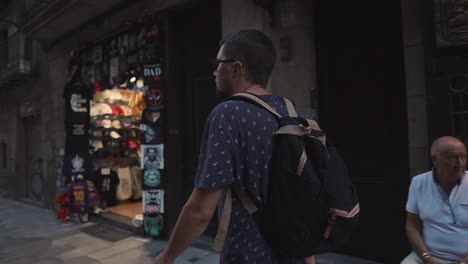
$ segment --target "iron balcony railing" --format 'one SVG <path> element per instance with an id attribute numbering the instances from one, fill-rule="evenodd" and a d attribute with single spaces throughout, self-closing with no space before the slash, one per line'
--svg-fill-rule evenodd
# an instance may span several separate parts
<path id="1" fill-rule="evenodd" d="M 19 58 L 15 61 L 11 63 L 7 64 L 0 68 L 0 80 L 7 79 L 9 75 L 10 76 L 16 74 L 32 74 L 32 71 L 31 62 L 30 58 L 25 57 L 23 58 Z"/>
<path id="2" fill-rule="evenodd" d="M 15 61 L 11 63 L 7 64 L 0 68 L 0 89 L 8 87 L 9 88 L 13 88 L 22 85 L 26 80 L 30 80 L 34 78 L 33 69 L 31 59 L 27 58 L 20 58 Z"/>
<path id="3" fill-rule="evenodd" d="M 10 85 L 9 86 L 18 84 L 22 81 L 33 76 L 34 71 L 35 68 L 33 64 L 33 53 L 32 42 L 27 39 L 22 31 L 17 31 L 11 33 L 4 42 L 0 46 L 2 53 L 7 53 L 7 54 L 0 63 L 0 86 Z"/>

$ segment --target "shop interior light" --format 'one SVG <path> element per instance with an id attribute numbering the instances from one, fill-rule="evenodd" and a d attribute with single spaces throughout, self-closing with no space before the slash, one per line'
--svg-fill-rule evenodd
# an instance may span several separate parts
<path id="1" fill-rule="evenodd" d="M 136 76 L 135 71 L 133 70 L 131 70 L 130 73 L 127 73 L 128 76 L 130 76 L 130 80 L 129 78 L 130 83 L 135 83 L 137 79 Z"/>

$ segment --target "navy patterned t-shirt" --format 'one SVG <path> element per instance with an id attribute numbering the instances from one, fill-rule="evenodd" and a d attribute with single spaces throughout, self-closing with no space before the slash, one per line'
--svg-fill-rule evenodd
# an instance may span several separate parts
<path id="1" fill-rule="evenodd" d="M 240 186 L 241 191 L 246 191 L 255 204 L 260 208 L 263 206 L 271 164 L 273 136 L 277 129 L 277 121 L 273 114 L 262 108 L 251 103 L 239 100 L 223 101 L 217 105 L 210 115 L 204 130 L 195 184 L 197 188 L 216 189 L 227 189 L 233 182 Z M 221 263 L 275 263 L 272 251 L 267 245 L 253 219 L 237 197 L 233 195 L 231 218 L 227 236 L 221 255 Z M 279 96 L 263 95 L 259 97 L 266 102 L 281 115 L 286 115 L 287 111 L 284 102 Z M 222 212 L 224 196 L 218 205 L 218 214 Z"/>

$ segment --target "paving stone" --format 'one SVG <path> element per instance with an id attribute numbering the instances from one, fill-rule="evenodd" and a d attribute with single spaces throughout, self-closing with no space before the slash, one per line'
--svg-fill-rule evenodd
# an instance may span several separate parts
<path id="1" fill-rule="evenodd" d="M 136 249 L 131 249 L 120 254 L 102 260 L 99 262 L 106 263 L 140 263 L 150 261 L 154 258 L 150 257 L 148 251 L 142 248 L 134 248 Z"/>
<path id="2" fill-rule="evenodd" d="M 79 257 L 68 261 L 65 263 L 70 264 L 92 264 L 99 263 L 99 262 L 93 259 L 86 256 L 82 256 L 84 257 Z"/>
<path id="3" fill-rule="evenodd" d="M 64 246 L 51 247 L 45 250 L 45 252 L 43 252 L 43 256 L 52 257 L 53 255 L 53 257 L 64 254 L 68 252 L 76 249 L 77 248 L 67 245 L 62 245 Z"/>
<path id="4" fill-rule="evenodd" d="M 46 239 L 39 239 L 35 238 L 31 239 L 25 238 L 11 238 L 1 243 L 2 247 L 2 253 L 11 256 L 22 256 L 26 257 L 33 256 L 37 256 L 49 248 L 51 244 L 51 241 Z"/>
<path id="5" fill-rule="evenodd" d="M 54 258 L 42 258 L 37 260 L 33 263 L 36 264 L 59 264 L 63 262 L 58 259 Z"/>
<path id="6" fill-rule="evenodd" d="M 80 250 L 81 249 L 77 249 L 70 251 L 63 254 L 56 256 L 61 260 L 66 261 L 68 264 L 68 261 L 73 259 L 85 256 Z"/>
<path id="7" fill-rule="evenodd" d="M 132 243 L 133 244 L 139 244 L 140 246 L 146 243 L 152 242 L 150 241 L 152 240 L 136 236 L 131 236 L 124 239 L 114 242 L 114 246 L 122 244 Z"/>
<path id="8" fill-rule="evenodd" d="M 73 242 L 74 241 L 79 240 L 82 238 L 87 237 L 87 235 L 82 233 L 77 233 L 77 234 L 70 236 L 66 236 L 52 241 L 52 247 L 67 245 Z"/>
<path id="9" fill-rule="evenodd" d="M 1 263 L 8 264 L 30 264 L 35 262 L 35 260 L 34 258 L 26 257 L 22 257 L 20 258 L 16 258 L 12 260 L 3 262 Z"/>
<path id="10" fill-rule="evenodd" d="M 127 238 L 107 248 L 95 251 L 94 253 L 89 254 L 90 257 L 94 259 L 101 260 L 114 256 L 131 249 L 140 247 L 145 243 L 136 239 L 132 237 L 133 238 Z"/>
<path id="11" fill-rule="evenodd" d="M 144 244 L 145 249 L 149 251 L 149 252 L 153 252 L 160 251 L 166 247 L 167 246 L 167 242 L 165 241 L 158 240 L 154 240 L 150 242 Z"/>
<path id="12" fill-rule="evenodd" d="M 59 229 L 52 231 L 49 233 L 48 237 L 53 240 L 58 240 L 64 237 L 68 237 L 73 236 L 77 234 L 80 234 L 79 230 L 72 229 L 67 227 L 60 227 Z"/>
<path id="13" fill-rule="evenodd" d="M 143 248 L 136 248 L 128 250 L 127 250 L 124 254 L 126 258 L 134 259 L 136 258 L 145 257 L 149 257 L 149 252 Z"/>
<path id="14" fill-rule="evenodd" d="M 84 236 L 80 236 L 76 235 L 75 238 L 77 238 L 67 242 L 67 244 L 77 248 L 87 248 L 91 246 L 97 247 L 96 248 L 96 250 L 88 251 L 87 252 L 89 253 L 107 247 L 109 247 L 113 244 L 111 243 L 101 239 L 96 238 L 92 236 L 85 234 Z"/>

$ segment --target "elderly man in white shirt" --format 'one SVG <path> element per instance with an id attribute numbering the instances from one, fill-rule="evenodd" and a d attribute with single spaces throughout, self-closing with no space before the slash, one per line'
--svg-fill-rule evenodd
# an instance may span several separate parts
<path id="1" fill-rule="evenodd" d="M 443 264 L 468 263 L 468 178 L 466 170 L 467 156 L 466 146 L 458 139 L 446 136 L 436 139 L 431 147 L 431 156 L 434 166 L 434 170 L 415 176 L 412 180 L 410 187 L 406 208 L 407 212 L 406 231 L 409 242 L 413 248 L 413 252 L 403 260 L 401 264 Z"/>

